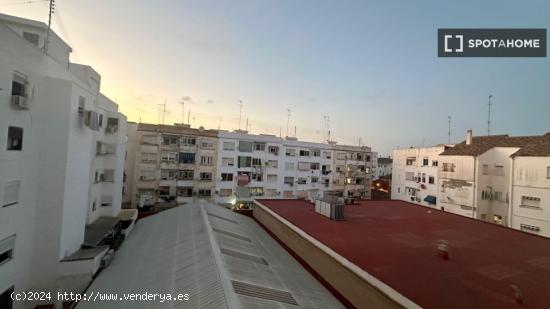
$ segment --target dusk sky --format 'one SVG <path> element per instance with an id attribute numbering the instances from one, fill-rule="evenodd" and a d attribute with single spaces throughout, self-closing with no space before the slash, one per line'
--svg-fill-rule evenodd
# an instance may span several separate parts
<path id="1" fill-rule="evenodd" d="M 239 108 L 238 99 L 244 102 L 242 128 L 247 117 L 252 133 L 286 134 L 287 109 L 291 109 L 290 126 L 296 126 L 298 139 L 320 142 L 322 138 L 323 115 L 329 115 L 332 138 L 341 143 L 357 145 L 358 139 L 384 154 L 398 147 L 429 145 L 447 142 L 447 116 L 452 115 L 452 142 L 462 141 L 468 128 L 473 129 L 475 135 L 486 134 L 488 94 L 494 95 L 494 105 L 492 133 L 516 135 L 541 134 L 550 131 L 550 58 L 437 58 L 437 28 L 550 28 L 550 1 L 480 0 L 444 1 L 262 1 L 90 0 L 57 0 L 53 29 L 73 47 L 72 61 L 92 65 L 102 75 L 102 92 L 117 102 L 130 121 L 157 123 L 159 118 L 158 105 L 167 100 L 166 124 L 182 121 L 182 98 L 186 98 L 185 122 L 189 107 L 198 127 L 217 128 L 221 120 L 221 129 L 238 129 Z M 24 0 L 0 0 L 0 12 L 47 22 L 47 1 L 22 4 Z"/>

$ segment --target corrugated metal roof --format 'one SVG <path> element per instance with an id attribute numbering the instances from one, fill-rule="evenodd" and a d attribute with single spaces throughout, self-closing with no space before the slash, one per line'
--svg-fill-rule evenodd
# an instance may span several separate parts
<path id="1" fill-rule="evenodd" d="M 259 308 L 297 308 L 292 302 L 282 302 L 272 299 L 259 298 L 236 292 L 232 282 L 237 281 L 258 287 L 260 291 L 278 290 L 287 292 L 292 299 L 300 306 L 315 308 L 342 308 L 341 303 L 273 239 L 251 218 L 234 213 L 219 206 L 201 201 L 177 207 L 139 221 L 133 232 L 123 244 L 112 264 L 100 274 L 90 287 L 87 292 L 121 293 L 189 293 L 189 301 L 167 301 L 163 303 L 151 301 L 128 301 L 80 302 L 77 308 Z M 259 257 L 267 263 L 255 263 L 226 252 L 238 252 L 240 257 Z"/>

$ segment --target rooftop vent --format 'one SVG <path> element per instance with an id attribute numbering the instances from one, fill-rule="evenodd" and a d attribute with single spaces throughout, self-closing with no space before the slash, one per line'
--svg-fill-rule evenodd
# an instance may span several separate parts
<path id="1" fill-rule="evenodd" d="M 231 237 L 237 239 L 249 242 L 251 242 L 251 239 L 247 237 L 234 233 L 226 231 L 219 229 L 213 228 L 213 231 L 223 235 Z"/>
<path id="2" fill-rule="evenodd" d="M 260 264 L 268 265 L 267 261 L 263 258 L 245 253 L 231 250 L 226 248 L 220 248 L 221 253 L 229 256 L 246 260 L 252 262 Z"/>
<path id="3" fill-rule="evenodd" d="M 284 303 L 298 306 L 299 305 L 294 298 L 289 292 L 268 288 L 238 281 L 232 280 L 232 283 L 235 293 L 251 297 Z"/>

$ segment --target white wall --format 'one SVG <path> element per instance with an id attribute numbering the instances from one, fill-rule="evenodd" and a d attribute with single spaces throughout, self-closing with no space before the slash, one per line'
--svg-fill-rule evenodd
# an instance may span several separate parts
<path id="1" fill-rule="evenodd" d="M 550 166 L 550 157 L 515 157 L 513 165 L 514 167 L 511 218 L 511 226 L 517 229 L 521 229 L 522 224 L 540 228 L 539 235 L 543 236 L 550 237 L 550 178 L 548 174 L 548 169 Z M 532 207 L 526 207 L 522 205 L 522 196 L 526 196 L 540 198 L 540 208 Z"/>
<path id="2" fill-rule="evenodd" d="M 439 154 L 444 151 L 444 146 L 437 146 L 433 147 L 400 149 L 393 151 L 391 198 L 414 203 L 419 205 L 433 207 L 439 206 L 439 201 L 438 199 L 435 206 L 423 200 L 429 195 L 437 197 L 438 189 L 438 176 Z M 420 176 L 420 181 L 414 180 L 406 180 L 407 173 L 411 173 L 416 177 Z M 415 158 L 414 164 L 410 165 L 406 164 L 408 158 Z M 423 159 L 428 159 L 428 164 L 424 165 Z M 430 185 L 430 177 L 433 177 L 433 183 Z M 414 195 L 411 189 L 416 189 Z M 425 180 L 426 181 L 422 181 L 423 174 Z"/>

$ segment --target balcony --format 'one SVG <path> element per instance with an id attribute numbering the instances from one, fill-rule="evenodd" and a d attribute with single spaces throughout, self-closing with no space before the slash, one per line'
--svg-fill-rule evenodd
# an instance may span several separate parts
<path id="1" fill-rule="evenodd" d="M 103 142 L 101 141 L 97 141 L 96 146 L 96 155 L 99 156 L 108 156 L 115 155 L 116 153 L 116 144 L 112 144 Z"/>
<path id="2" fill-rule="evenodd" d="M 118 118 L 113 118 L 109 117 L 107 120 L 107 125 L 105 131 L 108 134 L 116 134 L 118 131 L 119 125 Z"/>

